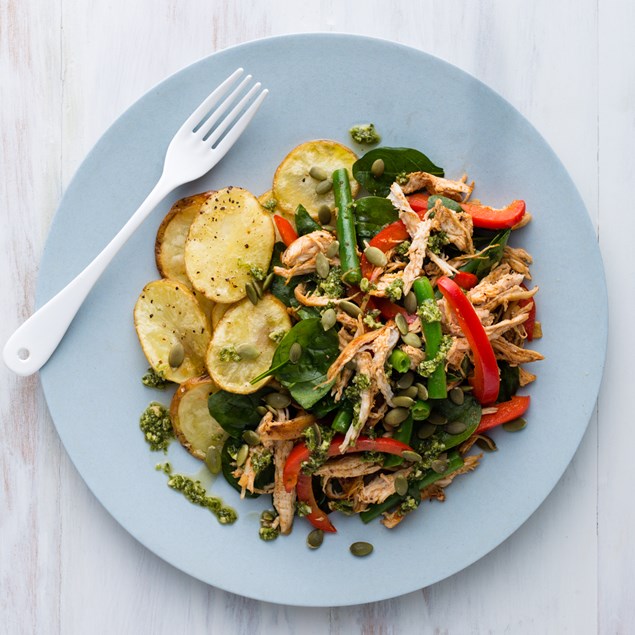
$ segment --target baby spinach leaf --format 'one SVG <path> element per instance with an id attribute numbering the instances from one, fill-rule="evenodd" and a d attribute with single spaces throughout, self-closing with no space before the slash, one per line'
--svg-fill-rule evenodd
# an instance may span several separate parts
<path id="1" fill-rule="evenodd" d="M 447 417 L 449 423 L 458 422 L 464 423 L 467 427 L 465 431 L 459 434 L 450 434 L 444 431 L 439 432 L 435 435 L 445 446 L 446 450 L 456 446 L 470 437 L 474 432 L 480 422 L 482 411 L 480 404 L 469 394 L 465 394 L 464 402 L 460 405 L 456 404 L 449 399 L 440 400 L 435 402 L 434 407 L 434 411 Z"/>
<path id="2" fill-rule="evenodd" d="M 371 194 L 379 196 L 387 196 L 390 190 L 390 186 L 396 179 L 398 175 L 419 171 L 423 171 L 438 176 L 444 176 L 443 169 L 435 165 L 427 156 L 415 149 L 405 148 L 379 147 L 368 152 L 354 163 L 352 170 L 354 178 Z M 382 159 L 384 163 L 384 173 L 379 177 L 373 177 L 371 170 L 372 164 L 378 159 Z"/>
<path id="3" fill-rule="evenodd" d="M 305 235 L 314 231 L 321 230 L 321 226 L 312 218 L 304 207 L 300 204 L 297 208 L 295 214 L 295 223 L 297 232 L 299 236 Z"/>
<path id="4" fill-rule="evenodd" d="M 490 247 L 480 256 L 470 260 L 459 270 L 473 273 L 480 279 L 486 276 L 499 263 L 502 258 L 504 250 L 512 230 L 506 230 L 496 233 L 486 246 Z M 480 250 L 485 249 L 479 246 Z M 475 247 L 478 242 L 475 241 Z"/>
<path id="5" fill-rule="evenodd" d="M 208 399 L 208 409 L 210 414 L 231 437 L 240 438 L 244 429 L 255 429 L 262 417 L 255 411 L 257 407 L 262 404 L 261 398 L 271 390 L 264 388 L 254 393 L 245 395 L 237 394 L 221 390 L 211 395 Z"/>
<path id="6" fill-rule="evenodd" d="M 334 329 L 325 332 L 319 318 L 308 318 L 299 322 L 289 330 L 276 349 L 272 362 L 272 367 L 278 366 L 289 358 L 289 350 L 294 343 L 299 343 L 303 351 L 297 364 L 286 363 L 275 373 L 275 377 L 287 388 L 298 404 L 307 409 L 313 406 L 329 392 L 331 385 L 327 380 L 328 369 L 339 354 L 339 347 L 337 334 Z"/>
<path id="7" fill-rule="evenodd" d="M 514 395 L 515 395 L 520 386 L 520 374 L 518 366 L 510 366 L 507 362 L 500 360 L 498 364 L 500 371 L 500 384 L 497 402 L 501 402 L 508 401 Z"/>
<path id="8" fill-rule="evenodd" d="M 428 198 L 428 210 L 431 210 L 435 205 L 437 200 L 440 200 L 442 205 L 448 209 L 457 212 L 464 211 L 460 204 L 456 201 L 439 195 L 433 195 Z"/>
<path id="9" fill-rule="evenodd" d="M 357 238 L 359 244 L 363 244 L 363 240 L 369 240 L 373 237 L 387 225 L 398 220 L 399 216 L 397 211 L 389 200 L 383 197 L 369 196 L 357 200 L 354 205 Z"/>

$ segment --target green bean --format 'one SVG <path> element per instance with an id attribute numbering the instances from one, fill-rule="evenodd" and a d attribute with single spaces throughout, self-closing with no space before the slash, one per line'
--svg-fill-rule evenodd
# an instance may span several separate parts
<path id="1" fill-rule="evenodd" d="M 392 438 L 407 444 L 410 445 L 410 441 L 413 427 L 413 416 L 408 416 L 399 427 L 394 430 Z M 388 455 L 384 460 L 383 467 L 392 467 L 400 465 L 403 463 L 403 458 L 396 455 Z"/>
<path id="2" fill-rule="evenodd" d="M 344 407 L 338 411 L 330 427 L 337 432 L 346 433 L 352 421 L 353 415 L 352 408 Z"/>
<path id="3" fill-rule="evenodd" d="M 431 406 L 427 401 L 419 400 L 411 407 L 411 411 L 413 419 L 417 421 L 421 421 L 426 419 L 429 417 L 431 410 Z"/>
<path id="4" fill-rule="evenodd" d="M 369 523 L 383 513 L 395 507 L 408 496 L 416 496 L 420 495 L 420 491 L 429 485 L 441 479 L 459 469 L 463 464 L 463 460 L 461 456 L 456 450 L 448 454 L 448 463 L 447 468 L 444 472 L 440 474 L 430 470 L 419 480 L 412 483 L 406 495 L 402 496 L 396 493 L 387 498 L 383 503 L 377 504 L 370 506 L 368 510 L 360 513 L 361 520 L 365 523 Z"/>
<path id="5" fill-rule="evenodd" d="M 359 258 L 357 252 L 357 243 L 354 214 L 352 207 L 353 202 L 348 173 L 344 167 L 334 171 L 332 176 L 334 197 L 337 210 L 337 234 L 340 245 L 339 254 L 343 273 L 342 280 L 349 284 L 358 284 L 362 278 Z"/>
<path id="6" fill-rule="evenodd" d="M 399 349 L 394 349 L 389 358 L 389 362 L 391 365 L 397 372 L 402 373 L 406 372 L 410 367 L 410 357 L 406 353 Z"/>
<path id="7" fill-rule="evenodd" d="M 441 322 L 427 322 L 422 319 L 422 327 L 426 345 L 426 355 L 428 359 L 433 358 L 438 352 L 442 339 Z M 442 362 L 434 371 L 428 380 L 427 388 L 430 398 L 437 399 L 445 399 L 447 396 L 446 378 L 444 365 Z M 416 297 L 419 306 L 426 300 L 430 300 L 434 301 L 434 293 L 430 281 L 425 276 L 416 280 L 413 285 L 413 291 Z"/>

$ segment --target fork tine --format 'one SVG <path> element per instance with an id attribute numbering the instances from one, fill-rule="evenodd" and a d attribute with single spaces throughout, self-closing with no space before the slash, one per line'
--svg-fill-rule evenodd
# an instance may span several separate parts
<path id="1" fill-rule="evenodd" d="M 190 133 L 194 128 L 209 112 L 215 104 L 227 91 L 237 78 L 243 74 L 244 68 L 238 68 L 209 95 L 203 101 L 186 120 L 180 128 Z"/>
<path id="2" fill-rule="evenodd" d="M 225 98 L 221 105 L 216 108 L 210 115 L 209 118 L 202 123 L 199 128 L 194 131 L 196 135 L 203 139 L 229 108 L 248 83 L 252 80 L 252 75 L 247 75 L 231 93 L 230 95 Z"/>
<path id="3" fill-rule="evenodd" d="M 212 148 L 214 145 L 230 127 L 240 113 L 251 100 L 256 92 L 261 88 L 261 83 L 257 82 L 237 104 L 231 111 L 218 125 L 211 135 L 205 140 Z"/>
<path id="4" fill-rule="evenodd" d="M 268 89 L 264 89 L 250 106 L 234 124 L 232 128 L 219 144 L 214 150 L 217 154 L 220 160 L 234 144 L 248 125 L 260 107 L 262 103 L 268 94 Z M 224 120 L 226 121 L 231 118 L 231 114 Z"/>

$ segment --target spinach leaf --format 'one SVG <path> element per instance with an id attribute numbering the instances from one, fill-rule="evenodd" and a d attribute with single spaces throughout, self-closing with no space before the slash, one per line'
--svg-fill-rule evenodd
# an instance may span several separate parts
<path id="1" fill-rule="evenodd" d="M 242 440 L 239 440 L 229 437 L 226 441 L 221 452 L 221 467 L 223 475 L 228 484 L 238 492 L 242 491 L 237 479 L 233 474 L 235 467 L 232 462 L 238 451 L 243 444 Z M 268 466 L 255 479 L 254 484 L 258 489 L 262 488 L 274 480 L 274 469 L 273 463 Z M 247 490 L 244 495 L 248 498 L 258 498 L 261 494 L 252 493 Z"/>
<path id="2" fill-rule="evenodd" d="M 433 195 L 428 198 L 428 211 L 434 207 L 437 200 L 440 200 L 443 206 L 453 211 L 458 212 L 464 211 L 458 202 L 443 196 L 437 195 Z"/>
<path id="3" fill-rule="evenodd" d="M 272 362 L 272 367 L 282 364 L 289 358 L 289 350 L 294 343 L 299 343 L 302 349 L 301 357 L 296 364 L 288 363 L 284 365 L 275 373 L 275 377 L 288 389 L 296 402 L 306 409 L 311 408 L 327 394 L 331 387 L 331 383 L 327 383 L 327 373 L 330 366 L 339 354 L 339 347 L 337 334 L 334 329 L 325 332 L 319 318 L 308 318 L 299 322 L 290 329 L 277 347 Z"/>
<path id="4" fill-rule="evenodd" d="M 255 429 L 260 421 L 261 417 L 256 411 L 257 406 L 262 405 L 261 398 L 271 390 L 266 387 L 254 393 L 245 395 L 231 393 L 221 390 L 211 395 L 208 399 L 208 409 L 210 414 L 231 437 L 240 438 L 244 429 Z"/>
<path id="5" fill-rule="evenodd" d="M 310 280 L 309 276 L 295 276 L 290 279 L 288 283 L 286 279 L 281 276 L 275 275 L 270 288 L 271 293 L 288 307 L 298 307 L 299 304 L 295 297 L 294 293 L 295 287 L 301 283 Z M 273 271 L 273 266 L 281 266 L 281 255 L 287 247 L 281 242 L 275 243 L 269 272 Z"/>
<path id="6" fill-rule="evenodd" d="M 391 202 L 386 198 L 374 196 L 369 196 L 357 200 L 354 205 L 355 218 L 357 239 L 359 244 L 363 244 L 363 240 L 369 240 L 373 237 L 387 225 L 398 220 L 399 216 L 397 211 L 393 206 Z"/>
<path id="7" fill-rule="evenodd" d="M 460 405 L 455 404 L 449 399 L 440 400 L 434 403 L 434 411 L 447 417 L 448 422 L 463 422 L 468 427 L 465 431 L 459 434 L 452 435 L 444 431 L 440 432 L 435 435 L 445 446 L 446 450 L 456 446 L 470 437 L 477 428 L 481 418 L 482 408 L 475 398 L 469 394 L 465 394 L 464 402 Z"/>
<path id="8" fill-rule="evenodd" d="M 500 360 L 498 364 L 500 371 L 500 385 L 497 402 L 501 402 L 508 401 L 514 395 L 515 395 L 520 386 L 520 374 L 518 366 L 510 366 L 507 362 Z"/>
<path id="9" fill-rule="evenodd" d="M 371 194 L 381 196 L 387 196 L 391 185 L 396 179 L 397 175 L 419 171 L 423 171 L 438 176 L 444 176 L 443 169 L 435 165 L 427 156 L 415 149 L 403 148 L 380 147 L 371 150 L 355 162 L 352 169 L 354 178 Z M 384 171 L 381 177 L 375 178 L 371 172 L 372 165 L 376 159 L 382 159 L 384 163 Z"/>
<path id="10" fill-rule="evenodd" d="M 297 208 L 295 214 L 295 223 L 297 232 L 299 236 L 305 235 L 314 231 L 320 230 L 321 226 L 314 220 L 311 217 L 305 208 L 300 204 Z"/>
<path id="11" fill-rule="evenodd" d="M 502 258 L 504 249 L 510 236 L 511 230 L 505 230 L 495 234 L 488 244 L 490 247 L 481 257 L 473 258 L 467 262 L 468 263 L 459 269 L 476 275 L 480 280 L 484 277 L 499 263 Z M 475 240 L 475 246 L 477 245 Z"/>
<path id="12" fill-rule="evenodd" d="M 349 402 L 345 399 L 336 402 L 333 396 L 329 393 L 321 399 L 310 408 L 310 411 L 316 418 L 321 419 L 331 412 L 342 407 Z"/>

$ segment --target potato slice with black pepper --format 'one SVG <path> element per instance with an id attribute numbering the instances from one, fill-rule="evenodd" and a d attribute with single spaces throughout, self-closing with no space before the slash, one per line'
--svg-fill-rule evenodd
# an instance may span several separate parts
<path id="1" fill-rule="evenodd" d="M 210 414 L 208 408 L 208 397 L 219 390 L 217 386 L 207 375 L 186 380 L 175 392 L 170 407 L 170 415 L 175 434 L 183 446 L 194 456 L 199 459 L 204 460 L 208 448 L 213 445 L 220 449 L 228 435 L 218 423 Z"/>
<path id="2" fill-rule="evenodd" d="M 241 188 L 229 187 L 214 194 L 205 202 L 190 228 L 185 247 L 185 264 L 187 275 L 195 288 L 211 300 L 222 303 L 233 303 L 245 297 L 245 284 L 252 281 L 252 268 L 267 271 L 271 259 L 275 237 L 271 214 L 264 210 L 252 194 Z"/>
<path id="3" fill-rule="evenodd" d="M 291 327 L 291 322 L 286 306 L 271 294 L 267 294 L 254 306 L 247 298 L 227 311 L 216 327 L 208 350 L 206 362 L 208 371 L 212 379 L 224 390 L 239 394 L 248 394 L 256 391 L 268 382 L 270 378 L 266 378 L 253 385 L 249 381 L 267 370 L 270 366 L 278 341 Z"/>
<path id="4" fill-rule="evenodd" d="M 234 305 L 228 304 L 215 303 L 211 311 L 211 321 L 212 327 L 214 330 L 226 312 Z"/>
<path id="5" fill-rule="evenodd" d="M 205 356 L 211 337 L 211 329 L 209 321 L 192 292 L 181 282 L 165 279 L 147 283 L 134 306 L 134 325 L 143 350 L 149 363 L 154 370 L 170 381 L 180 383 L 203 374 L 205 370 Z M 180 361 L 180 345 L 184 350 Z M 170 357 L 175 365 L 170 367 Z"/>
<path id="6" fill-rule="evenodd" d="M 184 258 L 185 245 L 191 224 L 205 202 L 214 192 L 210 191 L 180 199 L 174 203 L 159 227 L 155 242 L 155 258 L 157 267 L 162 277 L 167 278 L 181 282 L 191 288 L 192 284 L 186 273 Z"/>
<path id="7" fill-rule="evenodd" d="M 329 140 L 314 140 L 299 145 L 289 153 L 278 167 L 274 176 L 272 194 L 277 203 L 277 208 L 286 214 L 293 215 L 298 205 L 302 204 L 313 218 L 317 219 L 318 210 L 323 205 L 327 205 L 332 209 L 334 205 L 333 189 L 319 179 L 323 177 L 330 178 L 334 170 L 345 167 L 349 174 L 353 198 L 357 195 L 360 186 L 352 177 L 352 165 L 358 159 L 353 151 L 340 143 Z"/>

